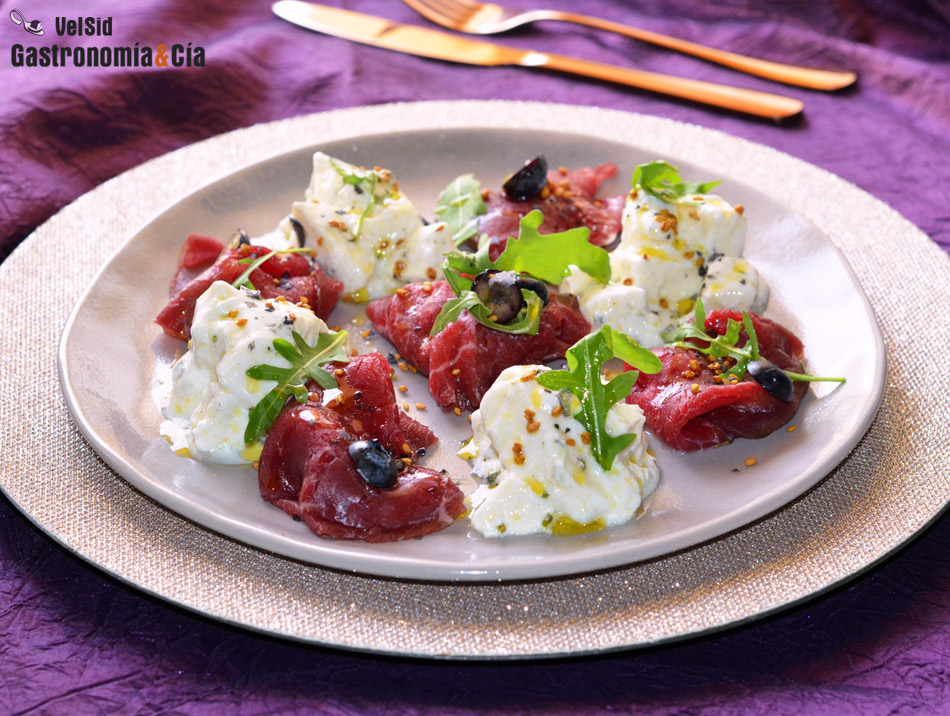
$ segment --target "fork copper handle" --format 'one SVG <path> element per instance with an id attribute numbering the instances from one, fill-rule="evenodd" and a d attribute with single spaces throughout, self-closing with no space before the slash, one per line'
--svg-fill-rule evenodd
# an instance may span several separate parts
<path id="1" fill-rule="evenodd" d="M 799 114 L 803 109 L 803 102 L 789 97 L 673 76 L 626 68 L 555 54 L 526 52 L 517 65 L 539 67 L 581 75 L 618 83 L 771 119 L 783 119 Z"/>
<path id="2" fill-rule="evenodd" d="M 552 20 L 570 22 L 616 33 L 687 54 L 771 80 L 818 90 L 837 90 L 853 84 L 858 76 L 853 72 L 828 71 L 801 67 L 763 60 L 713 48 L 619 23 L 581 14 L 557 11 L 539 10 L 530 13 L 533 20 Z"/>

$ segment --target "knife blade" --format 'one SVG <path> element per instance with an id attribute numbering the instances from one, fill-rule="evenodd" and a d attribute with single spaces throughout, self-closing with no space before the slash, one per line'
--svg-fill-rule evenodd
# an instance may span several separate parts
<path id="1" fill-rule="evenodd" d="M 440 60 L 484 66 L 517 66 L 547 69 L 599 79 L 770 119 L 783 119 L 800 114 L 804 106 L 801 101 L 790 97 L 657 73 L 625 68 L 552 53 L 545 53 L 475 40 L 421 27 L 401 24 L 386 19 L 342 9 L 295 0 L 281 0 L 272 6 L 272 11 L 282 19 L 310 30 L 373 46 Z"/>

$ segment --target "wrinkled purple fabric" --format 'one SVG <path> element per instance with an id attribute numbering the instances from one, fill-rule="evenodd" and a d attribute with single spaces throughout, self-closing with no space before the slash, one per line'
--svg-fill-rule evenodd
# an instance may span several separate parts
<path id="1" fill-rule="evenodd" d="M 104 0 L 91 7 L 66 0 L 16 4 L 28 19 L 41 18 L 47 33 L 44 43 L 99 44 L 96 38 L 57 38 L 54 18 L 89 13 L 114 19 L 112 44 L 194 42 L 208 51 L 205 68 L 161 70 L 12 68 L 4 58 L 0 102 L 0 260 L 52 213 L 103 181 L 154 156 L 238 127 L 317 111 L 400 100 L 503 98 L 595 105 L 685 120 L 770 145 L 842 176 L 894 207 L 950 252 L 950 11 L 946 0 L 830 0 L 824 3 L 735 0 L 704 4 L 682 0 L 587 0 L 584 12 L 768 59 L 860 70 L 860 87 L 833 95 L 786 88 L 629 40 L 578 27 L 543 24 L 499 38 L 502 42 L 752 88 L 779 91 L 806 100 L 807 116 L 797 124 L 778 126 L 618 87 L 516 68 L 481 70 L 405 56 L 307 33 L 270 16 L 268 0 L 235 3 L 222 0 Z M 0 713 L 210 713 L 261 714 L 319 712 L 338 714 L 715 713 L 891 714 L 950 710 L 950 556 L 950 521 L 941 520 L 903 553 L 847 587 L 768 621 L 700 641 L 596 660 L 516 665 L 423 664 L 342 654 L 240 632 L 177 610 L 116 583 L 47 539 L 0 497 Z M 345 7 L 410 23 L 426 24 L 397 0 L 342 0 Z M 6 18 L 14 7 L 5 2 L 0 17 L 0 52 L 28 36 Z M 569 0 L 540 0 L 532 5 L 577 10 Z"/>

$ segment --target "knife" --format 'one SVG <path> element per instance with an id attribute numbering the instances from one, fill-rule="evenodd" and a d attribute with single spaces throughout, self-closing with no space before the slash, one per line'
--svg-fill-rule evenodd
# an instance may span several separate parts
<path id="1" fill-rule="evenodd" d="M 399 24 L 386 19 L 346 10 L 295 0 L 281 0 L 272 6 L 273 12 L 283 19 L 307 29 L 361 43 L 401 52 L 447 61 L 486 66 L 511 65 L 547 69 L 595 78 L 771 119 L 783 119 L 799 114 L 805 105 L 799 100 L 784 96 L 673 76 L 626 68 L 550 53 L 544 53 L 475 40 L 421 27 Z"/>

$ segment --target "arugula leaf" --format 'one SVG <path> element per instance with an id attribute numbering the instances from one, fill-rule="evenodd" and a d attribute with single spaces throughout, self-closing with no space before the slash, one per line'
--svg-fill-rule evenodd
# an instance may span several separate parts
<path id="1" fill-rule="evenodd" d="M 481 183 L 471 174 L 466 174 L 456 178 L 441 193 L 435 211 L 436 215 L 447 224 L 456 246 L 460 245 L 478 233 L 478 216 L 488 211 L 481 196 Z"/>
<path id="2" fill-rule="evenodd" d="M 505 271 L 510 270 L 527 274 L 551 284 L 557 284 L 570 273 L 570 266 L 575 265 L 602 283 L 609 282 L 611 274 L 609 255 L 604 249 L 588 242 L 590 231 L 587 227 L 579 227 L 555 234 L 541 234 L 537 231 L 544 219 L 541 210 L 535 210 L 520 219 L 519 237 L 510 239 L 501 255 L 494 262 L 489 259 L 489 245 L 484 241 L 475 253 L 453 251 L 446 254 L 445 268 L 450 268 L 458 272 L 474 276 L 489 268 Z"/>
<path id="3" fill-rule="evenodd" d="M 376 195 L 376 188 L 380 178 L 376 171 L 358 168 L 352 165 L 346 164 L 330 158 L 330 164 L 342 179 L 344 184 L 353 186 L 358 194 L 366 194 L 368 199 L 367 205 L 360 216 L 353 234 L 353 242 L 359 237 L 364 221 L 379 203 L 381 198 Z"/>
<path id="4" fill-rule="evenodd" d="M 537 230 L 543 220 L 543 215 L 538 209 L 521 218 L 519 239 L 510 239 L 501 255 L 493 262 L 489 257 L 490 242 L 482 239 L 476 252 L 451 251 L 446 254 L 443 270 L 447 282 L 459 298 L 445 303 L 429 335 L 435 335 L 460 316 L 463 310 L 469 310 L 483 325 L 503 332 L 536 334 L 540 321 L 541 302 L 533 291 L 522 290 L 525 304 L 515 321 L 502 325 L 490 319 L 491 312 L 477 298 L 471 290 L 474 278 L 487 269 L 528 274 L 548 283 L 557 284 L 570 273 L 570 266 L 575 265 L 605 284 L 610 280 L 609 254 L 603 249 L 588 243 L 589 229 L 582 227 L 555 234 L 541 235 Z"/>
<path id="5" fill-rule="evenodd" d="M 465 290 L 458 297 L 451 299 L 444 304 L 434 323 L 430 333 L 430 337 L 435 336 L 443 330 L 451 323 L 456 322 L 464 311 L 478 305 L 482 305 L 480 299 L 473 291 Z"/>
<path id="6" fill-rule="evenodd" d="M 580 402 L 580 410 L 574 417 L 586 427 L 590 435 L 591 450 L 603 470 L 610 470 L 616 456 L 636 438 L 634 434 L 611 436 L 606 431 L 607 412 L 618 402 L 628 396 L 638 376 L 637 370 L 624 372 L 605 384 L 601 377 L 603 363 L 617 356 L 645 373 L 656 373 L 663 367 L 657 357 L 639 346 L 627 336 L 605 325 L 598 331 L 583 338 L 567 351 L 568 370 L 555 370 L 539 373 L 536 379 L 539 384 L 552 390 L 569 390 Z"/>
<path id="7" fill-rule="evenodd" d="M 750 361 L 758 359 L 758 342 L 751 320 L 746 311 L 742 313 L 743 325 L 733 319 L 728 319 L 725 333 L 719 336 L 709 336 L 705 329 L 706 313 L 701 299 L 697 299 L 693 322 L 684 324 L 673 331 L 663 335 L 664 342 L 674 346 L 693 350 L 719 358 L 731 357 L 737 362 L 723 374 L 733 375 L 738 379 L 742 378 Z M 737 346 L 741 331 L 744 326 L 749 339 L 741 349 Z M 689 339 L 705 341 L 709 345 L 703 349 Z M 755 353 L 753 357 L 753 345 Z"/>
<path id="8" fill-rule="evenodd" d="M 249 278 L 252 273 L 274 256 L 278 254 L 289 253 L 309 253 L 313 250 L 309 248 L 294 248 L 296 249 L 277 250 L 273 250 L 253 260 L 249 258 L 240 259 L 238 263 L 250 263 L 249 267 L 236 279 L 231 283 L 232 287 L 239 288 L 243 285 L 247 285 L 252 290 L 256 290 Z"/>
<path id="9" fill-rule="evenodd" d="M 723 375 L 733 376 L 737 379 L 742 379 L 750 362 L 760 359 L 758 338 L 749 312 L 743 311 L 741 324 L 733 319 L 728 319 L 725 335 L 711 336 L 705 330 L 706 315 L 701 299 L 697 299 L 694 321 L 683 325 L 662 336 L 665 344 L 692 350 L 719 358 L 729 356 L 736 360 L 736 364 L 724 371 Z M 847 382 L 844 377 L 822 377 L 782 370 L 794 382 Z M 745 345 L 741 348 L 736 345 L 744 328 L 747 338 Z M 705 348 L 689 339 L 701 341 L 708 344 Z"/>
<path id="10" fill-rule="evenodd" d="M 244 435 L 245 444 L 251 444 L 257 441 L 270 427 L 291 394 L 300 404 L 307 400 L 306 381 L 313 378 L 322 388 L 337 388 L 337 382 L 333 375 L 319 366 L 329 362 L 348 362 L 348 357 L 345 347 L 347 331 L 320 334 L 315 346 L 311 347 L 297 331 L 292 331 L 293 344 L 281 338 L 274 338 L 273 343 L 274 349 L 292 365 L 288 368 L 263 364 L 251 367 L 245 372 L 249 377 L 259 380 L 273 380 L 279 383 L 251 409 L 247 428 Z"/>
<path id="11" fill-rule="evenodd" d="M 701 202 L 693 200 L 683 200 L 684 196 L 691 194 L 701 194 L 706 193 L 722 182 L 714 181 L 701 183 L 695 182 L 683 182 L 678 169 L 665 161 L 655 161 L 635 167 L 632 177 L 632 185 L 635 189 L 638 185 L 647 193 L 668 203 L 697 204 Z"/>
<path id="12" fill-rule="evenodd" d="M 649 374 L 654 374 L 662 371 L 662 363 L 658 356 L 648 349 L 641 347 L 636 341 L 625 334 L 610 327 L 610 342 L 614 357 L 635 368 L 642 372 Z"/>
<path id="13" fill-rule="evenodd" d="M 468 310 L 478 322 L 492 329 L 507 333 L 536 335 L 539 329 L 541 312 L 544 304 L 535 292 L 521 289 L 524 305 L 515 318 L 508 323 L 502 324 L 492 320 L 490 311 L 472 290 L 464 290 L 458 298 L 451 299 L 444 304 L 430 332 L 430 337 L 436 335 L 443 330 L 451 323 L 457 320 L 464 310 Z"/>

